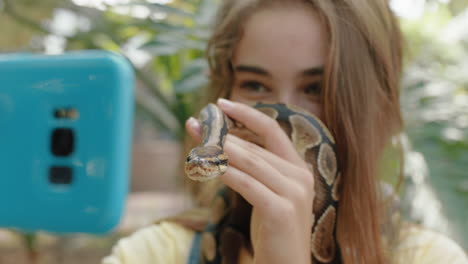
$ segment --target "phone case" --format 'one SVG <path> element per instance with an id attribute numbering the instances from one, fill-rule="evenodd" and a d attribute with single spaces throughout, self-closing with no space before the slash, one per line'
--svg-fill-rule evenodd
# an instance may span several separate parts
<path id="1" fill-rule="evenodd" d="M 133 69 L 128 61 L 122 56 L 108 51 L 73 51 L 60 55 L 14 54 L 0 55 L 0 227 L 14 228 L 29 232 L 41 230 L 60 233 L 90 233 L 101 234 L 111 231 L 120 221 L 127 193 L 130 162 L 131 136 L 133 124 L 133 99 L 134 76 Z"/>

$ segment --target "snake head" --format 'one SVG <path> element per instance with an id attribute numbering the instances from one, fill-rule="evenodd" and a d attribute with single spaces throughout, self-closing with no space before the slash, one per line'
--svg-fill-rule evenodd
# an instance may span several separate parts
<path id="1" fill-rule="evenodd" d="M 185 172 L 188 177 L 193 180 L 200 181 L 204 181 L 212 179 L 217 177 L 223 174 L 227 170 L 228 162 L 227 156 L 221 148 L 217 146 L 201 146 L 193 149 L 189 154 L 185 163 Z"/>

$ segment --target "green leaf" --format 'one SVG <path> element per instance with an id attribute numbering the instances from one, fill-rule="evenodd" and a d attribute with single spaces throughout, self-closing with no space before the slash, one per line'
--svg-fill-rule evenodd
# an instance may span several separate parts
<path id="1" fill-rule="evenodd" d="M 173 55 L 186 49 L 193 49 L 203 51 L 205 48 L 205 42 L 200 40 L 188 38 L 186 35 L 174 32 L 170 32 L 166 33 L 157 34 L 154 39 L 147 42 L 143 44 L 140 48 L 145 50 L 155 55 Z"/>
<path id="2" fill-rule="evenodd" d="M 174 86 L 176 93 L 180 94 L 181 93 L 188 93 L 200 88 L 208 84 L 208 79 L 205 73 L 207 67 L 207 62 L 203 59 L 198 59 L 193 61 L 190 65 L 183 69 L 182 78 L 175 82 Z"/>
<path id="3" fill-rule="evenodd" d="M 200 75 L 192 75 L 182 79 L 178 81 L 175 85 L 176 94 L 177 93 L 186 93 L 191 92 L 204 86 L 208 83 L 208 81 L 207 77 L 202 74 L 198 74 Z"/>
<path id="4" fill-rule="evenodd" d="M 175 32 L 187 34 L 191 30 L 186 26 L 177 24 L 164 21 L 160 21 L 156 22 L 150 19 L 146 19 L 144 20 L 136 21 L 129 23 L 125 24 L 128 26 L 133 26 L 141 28 L 152 29 L 162 33 L 165 32 Z"/>
<path id="5" fill-rule="evenodd" d="M 210 25 L 214 18 L 215 17 L 218 6 L 213 0 L 202 0 L 201 5 L 200 3 L 199 9 L 195 18 L 197 25 Z"/>
<path id="6" fill-rule="evenodd" d="M 139 1 L 135 2 L 126 4 L 121 4 L 121 6 L 126 5 L 132 5 L 145 6 L 151 10 L 152 11 L 158 12 L 162 12 L 168 14 L 180 16 L 189 18 L 193 18 L 195 16 L 194 15 L 179 8 L 173 7 L 168 5 L 156 3 L 151 3 Z"/>
<path id="7" fill-rule="evenodd" d="M 142 49 L 154 55 L 162 56 L 173 55 L 178 53 L 178 52 L 183 48 L 179 46 L 172 43 L 168 43 L 160 40 L 155 40 L 147 43 L 140 47 Z"/>

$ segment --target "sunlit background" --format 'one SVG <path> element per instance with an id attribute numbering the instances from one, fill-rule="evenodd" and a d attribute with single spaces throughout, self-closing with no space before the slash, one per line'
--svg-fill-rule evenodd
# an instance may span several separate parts
<path id="1" fill-rule="evenodd" d="M 40 0 L 0 0 L 0 52 L 43 52 L 49 54 L 58 54 L 67 50 L 102 49 L 116 51 L 128 57 L 134 65 L 137 78 L 132 175 L 130 196 L 125 217 L 117 230 L 104 238 L 82 235 L 59 237 L 44 233 L 24 234 L 7 230 L 0 230 L 0 263 L 97 263 L 101 257 L 107 254 L 117 239 L 160 218 L 190 207 L 190 203 L 184 193 L 183 176 L 180 170 L 180 161 L 183 157 L 181 142 L 185 135 L 183 123 L 196 110 L 200 95 L 197 91 L 206 83 L 206 63 L 203 58 L 206 41 L 210 33 L 210 24 L 220 0 Z M 405 162 L 402 188 L 398 188 L 401 209 L 407 219 L 446 234 L 468 250 L 468 25 L 468 0 L 392 0 L 391 5 L 400 20 L 406 38 L 405 49 L 405 70 L 401 100 L 406 125 L 405 132 L 401 135 L 405 150 Z M 382 180 L 390 186 L 398 187 L 400 165 L 394 148 L 389 148 L 382 163 Z"/>

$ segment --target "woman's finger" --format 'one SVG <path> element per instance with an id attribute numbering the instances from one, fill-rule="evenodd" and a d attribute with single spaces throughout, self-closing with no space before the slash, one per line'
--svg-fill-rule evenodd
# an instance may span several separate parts
<path id="1" fill-rule="evenodd" d="M 201 143 L 202 139 L 202 129 L 199 121 L 196 119 L 192 117 L 190 117 L 187 121 L 186 119 L 185 126 L 186 130 L 191 137 L 195 139 L 197 143 Z"/>
<path id="2" fill-rule="evenodd" d="M 264 153 L 255 153 L 250 149 L 237 144 L 226 144 L 225 149 L 226 153 L 229 158 L 229 165 L 236 168 L 249 175 L 262 184 L 280 196 L 284 196 L 292 190 L 294 190 L 297 185 L 296 181 L 282 174 L 267 161 L 265 159 Z M 293 173 L 294 169 L 289 163 L 290 173 Z"/>
<path id="3" fill-rule="evenodd" d="M 228 149 L 236 146 L 249 151 L 258 156 L 263 158 L 269 165 L 278 171 L 283 175 L 289 179 L 293 179 L 302 183 L 313 183 L 314 178 L 309 170 L 303 169 L 306 167 L 305 162 L 301 160 L 304 164 L 300 166 L 298 166 L 289 162 L 269 151 L 250 142 L 244 140 L 236 136 L 228 134 L 225 147 Z"/>
<path id="4" fill-rule="evenodd" d="M 222 181 L 222 182 L 237 192 L 247 201 L 254 207 L 264 212 L 270 212 L 274 211 L 275 203 L 281 198 L 278 195 L 257 180 L 253 177 L 238 169 L 234 167 L 230 166 L 226 172 L 226 173 L 219 177 Z"/>
<path id="5" fill-rule="evenodd" d="M 240 103 L 229 101 L 225 99 L 218 99 L 218 105 L 227 115 L 243 124 L 249 129 L 260 137 L 265 139 L 265 148 L 277 155 L 287 160 L 296 164 L 302 163 L 302 160 L 286 134 L 280 127 L 276 121 L 265 114 L 247 105 Z"/>

